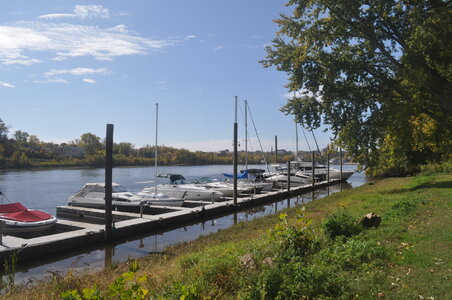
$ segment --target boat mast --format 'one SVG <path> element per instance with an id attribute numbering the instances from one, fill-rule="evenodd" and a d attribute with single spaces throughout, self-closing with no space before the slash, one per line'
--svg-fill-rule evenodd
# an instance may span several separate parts
<path id="1" fill-rule="evenodd" d="M 298 125 L 295 119 L 295 123 L 296 139 L 296 159 L 295 157 L 296 161 L 296 170 L 300 169 L 299 168 L 299 150 L 298 145 L 299 147 L 298 132 Z"/>
<path id="2" fill-rule="evenodd" d="M 248 143 L 247 126 L 247 109 L 248 103 L 247 105 L 247 100 L 243 101 L 245 102 L 245 162 L 246 168 L 244 169 L 248 170 Z"/>
<path id="3" fill-rule="evenodd" d="M 156 132 L 155 137 L 155 178 L 157 178 L 157 173 L 158 155 L 158 147 L 157 149 L 158 141 L 158 103 L 156 103 L 156 123 L 155 128 Z"/>
<path id="4" fill-rule="evenodd" d="M 158 159 L 158 103 L 154 103 L 156 104 L 156 118 L 155 133 L 156 131 L 155 140 L 155 171 L 154 169 L 155 175 L 154 173 L 155 181 L 155 189 L 154 194 L 156 197 L 157 193 L 157 179 L 158 171 L 157 173 Z"/>

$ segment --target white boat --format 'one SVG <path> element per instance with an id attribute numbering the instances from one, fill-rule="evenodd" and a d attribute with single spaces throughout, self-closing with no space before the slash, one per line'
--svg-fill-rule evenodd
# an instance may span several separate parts
<path id="1" fill-rule="evenodd" d="M 142 191 L 137 194 L 140 198 L 149 202 L 153 204 L 171 206 L 182 206 L 185 199 L 192 199 L 186 196 L 193 196 L 189 192 L 182 190 L 176 188 L 178 187 L 169 187 L 165 185 L 157 185 L 152 187 L 145 187 Z M 160 177 L 157 172 L 158 160 L 158 103 L 156 103 L 156 117 L 155 130 L 156 134 L 155 145 L 155 156 L 154 177 Z"/>
<path id="2" fill-rule="evenodd" d="M 195 181 L 193 184 L 209 189 L 220 192 L 222 193 L 224 197 L 233 197 L 233 193 L 234 189 L 232 183 L 228 182 L 218 182 L 206 177 L 205 177 Z M 243 187 L 242 187 L 237 186 L 237 191 L 238 193 L 242 193 L 246 191 L 247 189 Z"/>
<path id="3" fill-rule="evenodd" d="M 144 188 L 141 192 L 137 193 L 137 196 L 141 198 L 142 200 L 146 201 L 146 203 L 151 205 L 168 206 L 182 206 L 185 200 L 185 193 L 180 193 L 179 195 L 178 193 L 176 197 L 171 197 L 170 195 L 163 193 L 159 190 L 157 191 L 154 186 L 153 188 Z"/>
<path id="4" fill-rule="evenodd" d="M 98 208 L 102 209 L 105 208 L 105 183 L 86 183 L 77 193 L 68 198 L 68 205 L 73 206 L 85 207 L 92 208 Z M 142 203 L 142 199 L 132 193 L 127 191 L 124 187 L 116 183 L 112 183 L 112 205 L 114 209 L 122 208 L 126 211 L 136 210 Z"/>
<path id="5" fill-rule="evenodd" d="M 0 204 L 0 221 L 4 222 L 1 232 L 5 234 L 16 235 L 25 234 L 40 233 L 49 229 L 54 226 L 58 219 L 52 215 L 40 210 L 30 209 L 27 208 L 20 203 L 10 203 L 8 204 Z"/>
<path id="6" fill-rule="evenodd" d="M 223 193 L 215 190 L 187 183 L 185 179 L 182 175 L 172 174 L 168 175 L 171 183 L 169 184 L 160 184 L 156 187 L 146 188 L 140 193 L 150 193 L 155 190 L 171 197 L 175 197 L 175 198 L 183 196 L 185 200 L 217 201 L 222 197 L 223 197 Z"/>

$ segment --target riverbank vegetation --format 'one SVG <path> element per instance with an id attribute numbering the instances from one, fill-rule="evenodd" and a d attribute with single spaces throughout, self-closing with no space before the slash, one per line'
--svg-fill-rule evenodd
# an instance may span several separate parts
<path id="1" fill-rule="evenodd" d="M 100 167 L 105 165 L 105 143 L 97 136 L 91 133 L 85 133 L 79 139 L 66 143 L 58 144 L 42 141 L 36 136 L 20 130 L 15 131 L 12 138 L 8 138 L 8 128 L 0 118 L 0 169 L 21 169 L 37 167 Z M 224 164 L 232 164 L 232 153 L 227 150 L 215 152 L 192 151 L 159 145 L 159 165 L 201 165 Z M 115 166 L 129 166 L 154 165 L 155 147 L 148 145 L 137 149 L 132 143 L 126 142 L 114 143 L 113 152 Z M 266 159 L 274 159 L 275 153 L 257 151 L 248 153 L 248 162 L 254 164 L 261 164 Z M 286 162 L 294 159 L 293 153 L 283 150 L 278 154 L 278 162 Z M 240 151 L 239 156 L 239 162 L 245 162 L 245 151 Z M 309 153 L 303 154 L 308 157 Z"/>
<path id="2" fill-rule="evenodd" d="M 452 173 L 438 173 L 433 167 L 416 176 L 376 180 L 358 188 L 334 194 L 299 207 L 290 208 L 272 215 L 245 222 L 194 241 L 170 247 L 163 252 L 118 265 L 100 273 L 90 274 L 79 274 L 70 271 L 64 277 L 54 273 L 51 279 L 25 286 L 12 288 L 2 298 L 15 299 L 117 299 L 122 294 L 126 299 L 359 299 L 450 299 L 452 295 L 450 288 L 452 256 L 449 250 L 452 246 L 451 225 L 452 202 Z M 370 211 L 381 216 L 381 224 L 375 228 L 365 228 L 355 222 Z"/>

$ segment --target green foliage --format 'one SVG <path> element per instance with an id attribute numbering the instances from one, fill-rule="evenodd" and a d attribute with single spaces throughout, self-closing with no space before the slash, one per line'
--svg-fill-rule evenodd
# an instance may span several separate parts
<path id="1" fill-rule="evenodd" d="M 304 220 L 302 210 L 300 210 L 297 215 L 298 222 L 303 222 L 302 226 L 299 228 L 288 223 L 287 214 L 283 213 L 279 215 L 280 221 L 270 233 L 271 243 L 276 245 L 277 259 L 283 261 L 290 261 L 294 259 L 307 256 L 317 250 L 316 243 L 314 243 L 314 234 L 309 226 L 313 220 Z"/>
<path id="2" fill-rule="evenodd" d="M 146 276 L 136 277 L 134 272 L 129 271 L 116 278 L 114 282 L 108 286 L 108 290 L 104 292 L 98 289 L 96 286 L 92 288 L 84 288 L 81 296 L 79 290 L 71 290 L 63 292 L 61 296 L 61 300 L 95 300 L 118 299 L 127 299 L 134 300 L 145 299 L 148 294 L 148 290 L 142 287 L 142 284 L 147 280 Z"/>
<path id="3" fill-rule="evenodd" d="M 79 146 L 85 149 L 87 155 L 93 155 L 97 152 L 102 149 L 102 145 L 100 141 L 100 137 L 97 136 L 91 133 L 85 133 L 80 137 Z"/>
<path id="4" fill-rule="evenodd" d="M 160 300 L 169 299 L 190 300 L 195 300 L 202 299 L 201 297 L 197 291 L 197 289 L 195 285 L 187 285 L 176 282 L 178 283 L 174 283 L 171 287 L 168 292 L 164 293 L 165 294 L 156 298 Z"/>
<path id="5" fill-rule="evenodd" d="M 325 234 L 330 238 L 334 239 L 340 236 L 349 237 L 359 234 L 362 230 L 362 226 L 356 223 L 356 220 L 350 215 L 343 210 L 339 210 L 327 218 L 323 225 Z"/>
<path id="6" fill-rule="evenodd" d="M 262 62 L 265 67 L 275 66 L 278 70 L 286 72 L 289 78 L 288 89 L 295 94 L 282 109 L 284 113 L 294 115 L 297 121 L 310 128 L 317 128 L 323 123 L 327 124 L 342 145 L 373 175 L 397 175 L 415 172 L 424 163 L 443 161 L 450 158 L 452 151 L 452 74 L 449 39 L 452 34 L 452 13 L 448 1 L 338 0 L 290 0 L 287 5 L 294 9 L 291 15 L 282 14 L 275 22 L 281 27 L 271 47 L 267 47 L 267 58 Z"/>

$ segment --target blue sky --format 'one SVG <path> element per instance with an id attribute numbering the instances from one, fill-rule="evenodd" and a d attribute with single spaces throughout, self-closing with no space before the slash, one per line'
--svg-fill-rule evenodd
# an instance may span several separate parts
<path id="1" fill-rule="evenodd" d="M 159 144 L 192 150 L 215 151 L 232 147 L 234 108 L 234 96 L 238 96 L 243 112 L 243 101 L 248 100 L 265 151 L 269 150 L 274 141 L 274 136 L 278 135 L 278 148 L 295 149 L 295 136 L 293 118 L 282 114 L 279 109 L 286 101 L 286 74 L 272 69 L 264 69 L 258 61 L 265 58 L 265 48 L 274 37 L 278 27 L 272 21 L 282 12 L 287 11 L 283 1 L 275 0 L 220 1 L 208 0 L 189 1 L 185 0 L 77 1 L 23 1 L 17 0 L 0 2 L 0 117 L 13 131 L 19 129 L 35 135 L 45 141 L 64 142 L 76 139 L 86 132 L 92 132 L 104 138 L 106 123 L 115 124 L 114 142 L 128 141 L 138 146 L 155 143 L 155 102 L 159 103 Z M 244 147 L 244 123 L 239 110 L 239 135 L 242 140 L 240 149 Z M 321 146 L 325 146 L 329 141 L 328 135 L 317 130 L 316 135 Z M 252 139 L 249 149 L 258 150 L 258 144 L 250 122 L 249 134 Z M 300 149 L 308 149 L 300 131 Z"/>

